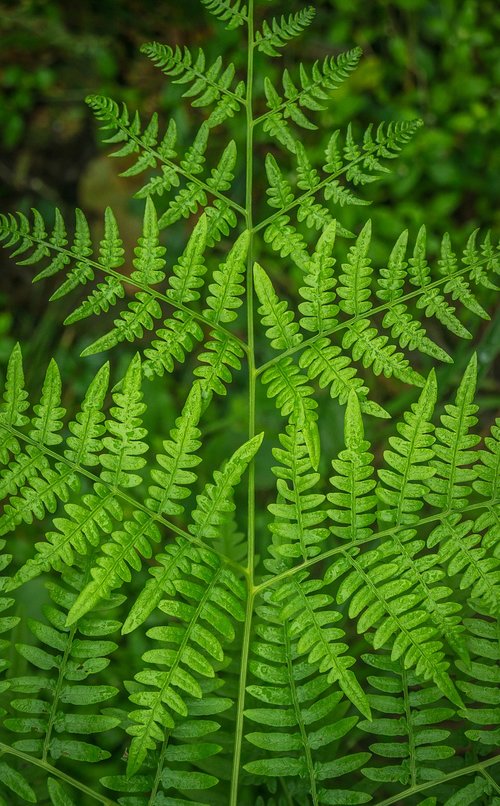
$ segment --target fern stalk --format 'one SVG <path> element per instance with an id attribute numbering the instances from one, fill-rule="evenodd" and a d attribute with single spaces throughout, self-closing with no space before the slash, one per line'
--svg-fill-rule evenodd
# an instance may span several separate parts
<path id="1" fill-rule="evenodd" d="M 246 291 L 248 384 L 248 438 L 252 439 L 255 435 L 256 419 L 256 376 L 255 365 L 253 265 L 254 257 L 253 194 L 253 135 L 254 131 L 253 108 L 254 64 L 254 0 L 248 0 L 247 23 L 246 116 L 245 143 L 245 214 L 246 228 L 251 233 L 247 257 Z M 247 558 L 246 571 L 247 595 L 246 614 L 241 655 L 241 668 L 236 711 L 234 747 L 230 795 L 230 806 L 237 806 L 238 800 L 242 745 L 244 732 L 244 716 L 246 684 L 254 606 L 255 540 L 255 460 L 249 465 L 247 493 L 248 500 L 247 525 Z"/>

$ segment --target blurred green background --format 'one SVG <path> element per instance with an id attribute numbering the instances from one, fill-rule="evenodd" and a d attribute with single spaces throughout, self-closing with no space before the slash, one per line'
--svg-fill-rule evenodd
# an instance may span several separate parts
<path id="1" fill-rule="evenodd" d="M 500 7 L 497 0 L 317 0 L 316 18 L 307 34 L 291 43 L 282 59 L 257 58 L 257 77 L 266 68 L 277 84 L 279 71 L 360 45 L 365 54 L 356 72 L 336 93 L 328 109 L 319 116 L 319 131 L 300 133 L 318 163 L 331 131 L 353 120 L 359 136 L 370 122 L 421 117 L 425 124 L 383 180 L 362 189 L 360 194 L 373 201 L 372 207 L 343 208 L 340 221 L 352 229 L 359 228 L 369 214 L 373 220 L 373 256 L 382 263 L 402 228 L 410 227 L 410 243 L 422 222 L 427 224 L 430 249 L 436 254 L 441 235 L 447 230 L 459 251 L 474 227 L 500 229 L 499 183 L 500 171 Z M 181 99 L 183 88 L 170 83 L 138 49 L 143 42 L 153 40 L 205 49 L 208 65 L 219 55 L 244 70 L 245 55 L 238 30 L 228 31 L 202 9 L 198 1 L 96 0 L 71 4 L 60 0 L 0 1 L 0 211 L 39 209 L 50 219 L 56 204 L 71 227 L 74 206 L 82 206 L 99 238 L 103 210 L 109 203 L 116 213 L 129 256 L 140 232 L 143 202 L 132 199 L 138 180 L 119 178 L 124 163 L 108 159 L 97 125 L 83 100 L 88 93 L 101 93 L 140 109 L 144 121 L 157 109 L 164 123 L 174 115 L 182 144 L 188 145 L 204 116 Z M 61 323 L 76 301 L 71 297 L 49 306 L 50 283 L 32 285 L 33 267 L 17 267 L 0 251 L 2 279 L 0 290 L 0 376 L 13 341 L 22 341 L 30 387 L 37 388 L 50 355 L 56 356 L 62 370 L 66 406 L 72 411 L 103 357 L 79 359 L 81 348 L 107 329 L 105 317 L 64 329 Z M 443 393 L 451 395 L 474 347 L 479 348 L 482 402 L 491 413 L 497 401 L 491 373 L 500 342 L 499 322 L 481 322 L 465 312 L 465 324 L 473 329 L 475 340 L 457 347 L 452 337 L 442 345 L 455 354 L 455 365 L 442 367 L 440 381 Z M 246 428 L 246 378 L 240 373 L 227 399 L 210 408 L 206 429 L 214 438 L 206 442 L 212 466 L 234 448 Z M 148 388 L 148 428 L 156 445 L 164 437 L 182 403 L 195 358 L 172 379 L 160 379 Z M 415 398 L 416 391 L 387 378 L 372 379 L 376 397 L 396 415 Z M 341 410 L 336 409 L 322 430 L 324 457 L 332 456 L 341 445 Z M 211 135 L 215 154 L 230 137 L 241 143 L 244 133 L 241 118 L 234 118 Z M 266 501 L 273 485 L 269 449 L 261 454 L 259 478 Z M 113 377 L 119 378 L 135 349 L 126 343 L 112 355 Z M 262 14 L 294 13 L 303 6 L 295 1 L 259 4 Z M 280 416 L 262 400 L 263 424 L 274 434 L 283 426 Z M 179 251 L 190 226 L 183 222 L 167 238 L 168 253 Z M 369 431 L 381 441 L 391 424 L 369 424 Z M 257 167 L 269 146 L 257 140 Z M 266 264 L 275 277 L 281 268 L 276 256 Z M 235 193 L 243 195 L 243 170 L 235 180 Z M 266 200 L 263 176 L 256 183 L 257 196 Z M 259 358 L 265 357 L 265 346 L 258 342 Z M 286 276 L 280 288 L 287 290 Z"/>

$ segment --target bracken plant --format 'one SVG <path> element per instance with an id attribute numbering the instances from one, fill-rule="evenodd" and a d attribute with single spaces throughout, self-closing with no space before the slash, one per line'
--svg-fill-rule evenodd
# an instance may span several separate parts
<path id="1" fill-rule="evenodd" d="M 142 175 L 143 231 L 128 265 L 117 222 L 109 208 L 97 247 L 81 209 L 69 228 L 58 210 L 50 228 L 39 211 L 0 217 L 0 238 L 21 266 L 41 265 L 35 279 L 51 278 L 52 300 L 73 293 L 77 302 L 65 322 L 74 327 L 89 316 L 107 322 L 82 357 L 136 345 L 123 377 L 103 362 L 66 425 L 58 366 L 51 360 L 39 395 L 30 409 L 19 345 L 10 355 L 0 416 L 1 497 L 6 500 L 0 524 L 4 552 L 0 628 L 4 632 L 0 804 L 163 806 L 338 806 L 350 804 L 456 806 L 500 804 L 500 786 L 494 781 L 500 726 L 499 422 L 491 424 L 476 402 L 477 358 L 471 349 L 452 396 L 439 394 L 439 367 L 455 358 L 448 349 L 475 333 L 498 282 L 500 252 L 488 234 L 472 233 L 459 258 L 447 234 L 430 266 L 424 225 L 414 237 L 402 231 L 385 260 L 372 267 L 370 220 L 354 234 L 342 223 L 342 208 L 363 204 L 362 187 L 380 178 L 422 122 L 405 120 L 329 132 L 321 166 L 308 146 L 322 114 L 362 57 L 359 48 L 291 69 L 263 68 L 313 21 L 314 9 L 268 19 L 265 0 L 201 0 L 216 24 L 241 31 L 247 71 L 186 48 L 147 43 L 142 52 L 180 88 L 201 124 L 188 147 L 179 147 L 174 118 L 163 128 L 156 113 L 147 121 L 106 97 L 86 99 L 126 166 L 124 176 Z M 213 467 L 207 412 L 229 410 L 232 386 L 246 391 L 248 433 L 220 466 Z M 157 440 L 143 426 L 147 399 L 167 387 L 147 381 L 173 373 L 183 364 L 182 407 Z M 39 596 L 38 576 L 46 582 L 47 598 L 22 632 L 15 595 Z M 268 503 L 254 467 L 257 459 L 275 476 L 275 493 Z M 326 456 L 320 442 L 343 416 L 338 454 Z M 187 235 L 177 257 L 169 259 L 170 229 Z M 387 412 L 387 380 L 408 405 Z M 31 547 L 20 551 L 19 528 L 33 532 Z M 375 422 L 384 440 L 371 453 Z M 228 126 L 238 140 L 222 141 Z"/>

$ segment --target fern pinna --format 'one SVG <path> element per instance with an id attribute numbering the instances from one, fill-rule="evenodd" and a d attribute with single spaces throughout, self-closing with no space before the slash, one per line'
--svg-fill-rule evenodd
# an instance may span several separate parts
<path id="1" fill-rule="evenodd" d="M 322 164 L 308 153 L 305 135 L 321 127 L 323 111 L 362 57 L 358 48 L 260 76 L 254 66 L 277 57 L 314 19 L 314 8 L 269 18 L 264 1 L 201 0 L 215 23 L 246 31 L 247 73 L 197 50 L 152 43 L 142 49 L 203 118 L 190 146 L 179 142 L 174 120 L 147 119 L 106 97 L 87 98 L 117 156 L 128 158 L 124 176 L 142 174 L 143 226 L 130 265 L 116 218 L 108 208 L 98 245 L 81 210 L 69 225 L 58 210 L 50 227 L 38 211 L 0 217 L 0 237 L 20 266 L 40 265 L 34 280 L 50 279 L 53 300 L 74 294 L 68 327 L 94 316 L 98 335 L 83 349 L 83 358 L 107 352 L 77 407 L 66 414 L 58 365 L 50 361 L 37 398 L 26 392 L 21 348 L 16 345 L 9 360 L 0 412 L 2 574 L 2 721 L 0 803 L 227 805 L 424 804 L 434 806 L 500 803 L 494 768 L 500 728 L 498 682 L 500 594 L 499 509 L 500 425 L 479 414 L 478 363 L 473 350 L 454 376 L 442 374 L 458 339 L 472 339 L 500 274 L 500 251 L 488 234 L 472 233 L 460 256 L 445 233 L 437 256 L 427 250 L 425 229 L 402 232 L 384 258 L 374 258 L 370 220 L 353 233 L 343 222 L 344 207 L 366 205 L 361 187 L 378 179 L 422 124 L 418 121 L 376 122 L 361 133 L 353 126 L 328 132 Z M 248 432 L 218 466 L 213 467 L 210 410 L 222 411 L 230 384 L 246 385 Z M 163 412 L 162 434 L 147 434 L 150 380 L 177 372 L 183 363 L 192 375 L 176 417 Z M 25 628 L 17 597 L 23 588 L 34 601 L 41 597 L 40 579 L 49 593 Z M 254 463 L 272 454 L 275 491 L 268 502 Z M 134 351 L 121 378 L 113 367 L 114 348 L 131 342 Z M 217 144 L 232 117 L 244 128 L 244 143 Z M 170 230 L 189 232 L 177 256 L 171 257 Z M 334 452 L 326 436 L 340 421 L 344 424 Z M 406 389 L 403 407 L 383 391 Z M 456 393 L 448 393 L 445 380 L 458 377 Z"/>

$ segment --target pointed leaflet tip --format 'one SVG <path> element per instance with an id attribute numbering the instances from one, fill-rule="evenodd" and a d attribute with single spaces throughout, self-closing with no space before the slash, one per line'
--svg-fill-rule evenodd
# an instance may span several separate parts
<path id="1" fill-rule="evenodd" d="M 344 424 L 344 440 L 345 444 L 348 449 L 354 446 L 364 439 L 364 429 L 359 399 L 355 390 L 351 388 L 349 395 L 345 413 Z"/>

